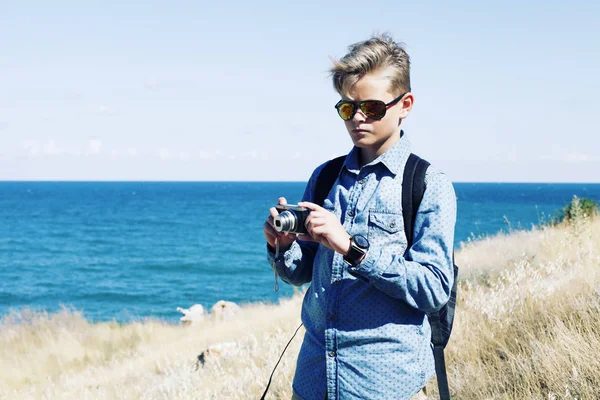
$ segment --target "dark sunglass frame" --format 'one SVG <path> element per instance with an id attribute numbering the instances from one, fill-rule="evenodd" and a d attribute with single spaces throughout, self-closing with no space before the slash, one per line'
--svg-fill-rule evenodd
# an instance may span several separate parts
<path id="1" fill-rule="evenodd" d="M 379 100 L 366 100 L 359 102 L 355 102 L 347 100 L 340 100 L 335 106 L 339 116 L 345 121 L 348 121 L 352 119 L 358 110 L 360 108 L 363 113 L 370 119 L 380 120 L 386 115 L 387 109 L 395 104 L 401 100 L 410 91 L 407 91 L 398 97 L 388 103 L 384 103 L 383 101 Z M 370 114 L 367 110 L 369 109 L 365 106 L 369 103 L 373 103 L 381 105 L 383 108 L 383 112 L 381 115 L 377 114 L 378 115 Z M 340 110 L 341 106 L 347 104 L 349 104 L 353 106 L 352 114 L 348 119 L 344 119 L 341 114 Z"/>

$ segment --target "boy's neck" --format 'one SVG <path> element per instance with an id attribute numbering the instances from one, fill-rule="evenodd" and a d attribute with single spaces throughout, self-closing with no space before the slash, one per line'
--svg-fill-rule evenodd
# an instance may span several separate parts
<path id="1" fill-rule="evenodd" d="M 392 135 L 384 142 L 377 148 L 372 147 L 366 148 L 359 148 L 359 163 L 361 168 L 365 165 L 370 163 L 390 149 L 394 144 L 398 142 L 401 138 L 400 132 L 399 132 Z"/>

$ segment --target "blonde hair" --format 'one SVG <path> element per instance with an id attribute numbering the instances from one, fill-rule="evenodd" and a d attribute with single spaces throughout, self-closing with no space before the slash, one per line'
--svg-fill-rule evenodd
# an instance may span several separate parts
<path id="1" fill-rule="evenodd" d="M 330 71 L 335 89 L 340 95 L 347 94 L 353 85 L 366 74 L 377 71 L 383 71 L 390 82 L 389 92 L 396 95 L 411 90 L 410 81 L 410 59 L 404 48 L 404 44 L 395 42 L 389 33 L 378 34 L 367 40 L 355 43 L 348 47 L 349 52 L 339 60 L 331 60 L 334 64 Z"/>

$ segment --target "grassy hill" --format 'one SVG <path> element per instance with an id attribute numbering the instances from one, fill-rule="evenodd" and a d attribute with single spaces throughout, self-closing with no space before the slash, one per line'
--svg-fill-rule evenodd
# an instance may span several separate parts
<path id="1" fill-rule="evenodd" d="M 456 261 L 461 269 L 456 320 L 453 336 L 447 349 L 447 360 L 450 383 L 455 399 L 600 399 L 600 235 L 600 219 L 574 213 L 574 217 L 559 224 L 485 238 L 465 244 L 456 254 Z M 236 319 L 220 322 L 209 320 L 197 326 L 187 327 L 149 320 L 126 324 L 110 323 L 89 323 L 74 309 L 51 315 L 23 311 L 6 316 L 0 324 L 0 399 L 34 398 L 71 399 L 80 398 L 225 399 L 260 398 L 270 374 L 284 347 L 298 326 L 303 292 L 276 305 L 256 304 L 244 306 Z M 290 399 L 295 362 L 304 332 L 303 327 L 288 349 L 275 374 L 268 399 Z M 207 356 L 204 366 L 196 367 L 197 356 L 208 347 L 219 343 L 230 343 L 219 355 Z M 437 398 L 434 378 L 427 386 L 427 395 Z"/>

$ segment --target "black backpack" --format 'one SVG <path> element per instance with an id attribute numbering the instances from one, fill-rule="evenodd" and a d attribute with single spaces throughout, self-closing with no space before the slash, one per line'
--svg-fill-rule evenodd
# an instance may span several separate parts
<path id="1" fill-rule="evenodd" d="M 441 400 L 450 400 L 450 393 L 445 365 L 444 350 L 449 340 L 453 324 L 456 302 L 458 268 L 454 262 L 454 252 L 453 261 L 454 281 L 449 300 L 439 311 L 427 314 L 431 327 L 432 334 L 431 341 L 434 346 L 434 356 L 436 373 Z M 407 249 L 411 247 L 413 240 L 413 231 L 416 215 L 425 190 L 424 180 L 426 171 L 430 163 L 411 153 L 405 166 L 402 187 L 402 202 L 405 233 L 408 242 Z M 346 156 L 342 156 L 329 161 L 321 171 L 317 179 L 313 203 L 322 205 L 337 179 Z M 275 371 L 289 345 L 302 325 L 301 324 L 285 347 L 271 375 L 261 400 L 265 399 Z"/>
<path id="2" fill-rule="evenodd" d="M 431 327 L 432 334 L 431 341 L 434 346 L 435 367 L 441 400 L 450 400 L 450 395 L 445 365 L 444 350 L 450 338 L 455 313 L 457 286 L 458 268 L 454 262 L 454 252 L 453 259 L 454 280 L 449 300 L 439 311 L 427 314 Z M 405 234 L 408 242 L 407 249 L 411 247 L 413 240 L 413 230 L 417 212 L 425 190 L 424 180 L 426 171 L 430 163 L 414 154 L 410 154 L 404 169 L 402 188 L 402 202 Z M 342 156 L 329 161 L 322 170 L 317 179 L 313 202 L 322 206 L 324 201 L 337 179 L 346 156 Z"/>

